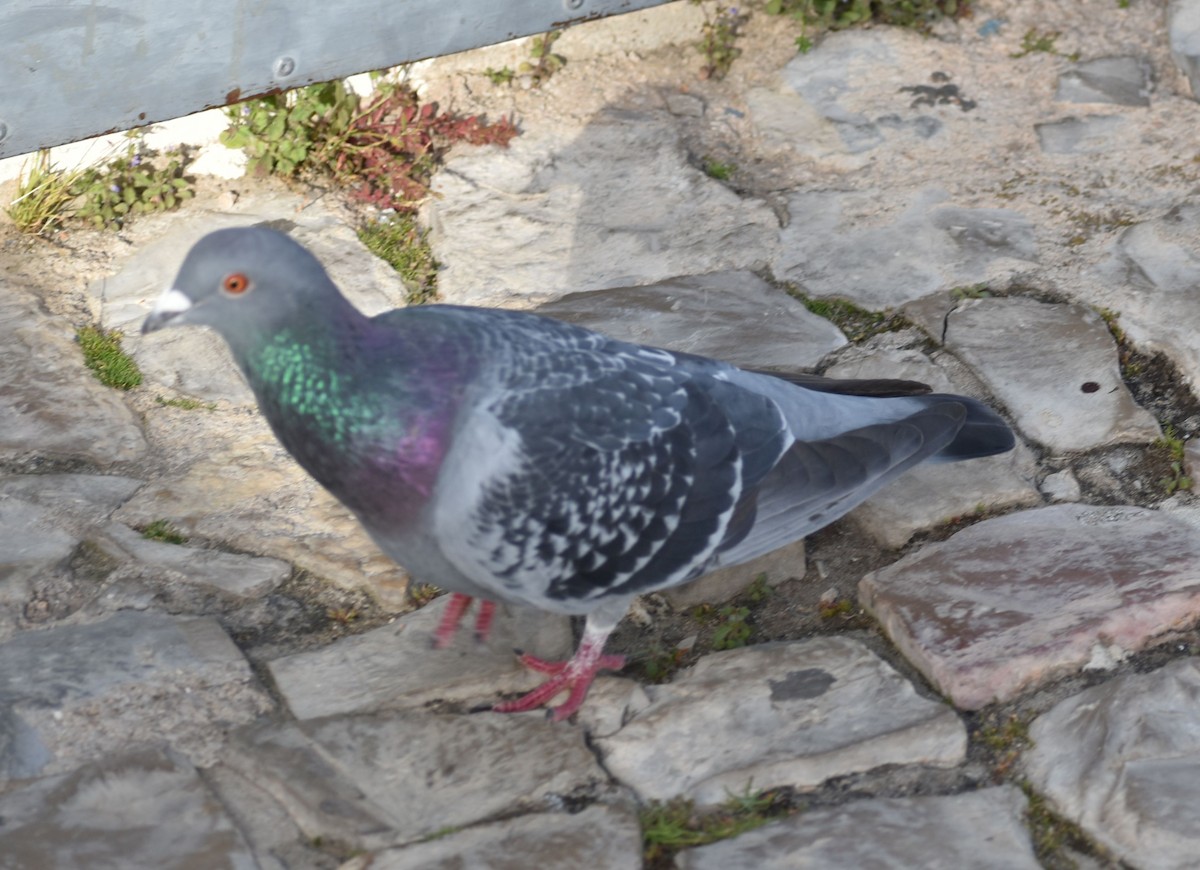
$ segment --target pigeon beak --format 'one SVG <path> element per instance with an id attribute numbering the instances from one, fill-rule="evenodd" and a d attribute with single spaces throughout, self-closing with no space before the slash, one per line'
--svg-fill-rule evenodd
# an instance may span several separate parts
<path id="1" fill-rule="evenodd" d="M 177 316 L 190 309 L 193 304 L 191 299 L 182 292 L 174 288 L 170 288 L 163 292 L 156 301 L 152 310 L 143 323 L 141 333 L 145 334 L 156 331 L 170 324 Z"/>

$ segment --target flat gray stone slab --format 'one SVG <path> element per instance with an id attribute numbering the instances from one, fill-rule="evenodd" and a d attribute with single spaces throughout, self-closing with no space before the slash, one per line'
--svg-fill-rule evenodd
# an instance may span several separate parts
<path id="1" fill-rule="evenodd" d="M 221 730 L 231 724 L 248 721 L 271 705 L 255 681 L 247 662 L 215 620 L 208 618 L 178 618 L 156 613 L 123 611 L 102 622 L 21 633 L 0 646 L 0 780 L 61 772 L 78 764 L 134 745 L 167 741 L 198 759 L 206 759 L 221 741 Z"/>
<path id="2" fill-rule="evenodd" d="M 1026 689 L 1087 666 L 1108 666 L 1172 630 L 1192 624 L 1200 615 L 1200 532 L 1181 519 L 1144 508 L 1063 504 L 987 520 L 865 576 L 859 584 L 860 601 L 878 620 L 897 647 L 935 686 L 961 708 L 973 709 L 1015 697 Z"/>
<path id="3" fill-rule="evenodd" d="M 69 557 L 81 541 L 78 537 L 55 526 L 53 512 L 29 501 L 0 494 L 0 585 L 14 588 L 40 573 L 52 570 Z"/>
<path id="4" fill-rule="evenodd" d="M 543 811 L 559 807 L 566 796 L 590 794 L 607 786 L 607 777 L 587 747 L 581 729 L 550 721 L 542 713 L 442 715 L 421 711 L 392 711 L 380 714 L 329 717 L 304 723 L 256 724 L 235 734 L 221 761 L 281 805 L 307 837 L 341 840 L 353 848 L 376 849 L 408 843 L 445 829 L 473 824 L 513 813 Z"/>
<path id="5" fill-rule="evenodd" d="M 779 247 L 771 268 L 778 279 L 795 282 L 804 292 L 819 297 L 843 298 L 873 310 L 897 307 L 940 290 L 1004 278 L 1027 268 L 1037 257 L 1033 224 L 1018 212 L 1000 208 L 968 208 L 953 204 L 943 188 L 927 187 L 910 193 L 903 205 L 882 212 L 877 192 L 807 191 L 793 193 L 788 197 L 789 224 L 779 232 Z"/>
<path id="6" fill-rule="evenodd" d="M 975 512 L 980 506 L 993 509 L 1041 504 L 1041 497 L 1033 482 L 1036 472 L 1035 460 L 1028 449 L 1019 440 L 1014 450 L 1005 454 L 964 462 L 941 464 L 923 464 L 903 475 L 851 512 L 849 517 L 882 546 L 893 549 L 902 546 L 916 533 L 936 527 L 951 519 Z M 964 388 L 952 380 L 946 370 L 917 350 L 883 349 L 850 356 L 826 371 L 827 376 L 838 378 L 901 378 L 928 384 L 935 392 L 962 393 Z"/>
<path id="7" fill-rule="evenodd" d="M 1099 103 L 1149 107 L 1150 101 L 1152 67 L 1147 59 L 1130 56 L 1114 56 L 1097 58 L 1079 63 L 1059 76 L 1055 100 L 1080 103 Z"/>
<path id="8" fill-rule="evenodd" d="M 1107 246 L 1107 256 L 1086 273 L 1086 279 L 1101 303 L 1120 313 L 1119 324 L 1138 348 L 1148 352 L 1162 351 L 1179 366 L 1192 383 L 1200 382 L 1200 312 L 1191 303 L 1195 288 L 1200 282 L 1200 205 L 1185 201 L 1173 207 L 1163 216 L 1127 227 Z M 1199 10 L 1195 16 L 1200 26 Z"/>
<path id="9" fill-rule="evenodd" d="M 779 222 L 766 203 L 738 195 L 690 164 L 678 130 L 668 116 L 615 112 L 599 115 L 585 127 L 528 130 L 504 148 L 476 148 L 453 152 L 433 180 L 434 195 L 425 203 L 434 254 L 440 263 L 439 294 L 448 302 L 478 305 L 528 305 L 545 302 L 571 292 L 648 284 L 690 274 L 764 267 L 770 258 Z"/>
<path id="10" fill-rule="evenodd" d="M 1050 800 L 1057 811 L 1079 824 L 1087 833 L 1133 866 L 1183 870 L 1194 867 L 1200 850 L 1200 819 L 1194 810 L 1200 800 L 1200 665 L 1195 658 L 1179 659 L 1152 673 L 1126 675 L 1063 700 L 1036 720 L 1029 729 L 1032 745 L 1022 760 L 1029 781 Z"/>
<path id="11" fill-rule="evenodd" d="M 1161 435 L 1153 415 L 1136 404 L 1121 379 L 1116 344 L 1100 317 L 1089 309 L 1073 305 L 1042 303 L 1032 299 L 1015 297 L 978 300 L 949 314 L 944 344 L 968 364 L 1009 410 L 1022 434 L 1057 452 L 1084 451 L 1111 444 L 1149 442 Z"/>
<path id="12" fill-rule="evenodd" d="M 790 870 L 800 867 L 816 870 L 842 870 L 846 868 L 971 868 L 975 870 L 1037 870 L 1041 865 L 1035 856 L 1023 820 L 1027 802 L 1020 790 L 1010 785 L 948 796 L 858 800 L 834 808 L 811 810 L 762 827 L 732 839 L 681 852 L 675 857 L 678 870 L 719 870 L 752 866 L 758 870 Z"/>
<path id="13" fill-rule="evenodd" d="M 53 510 L 90 520 L 104 519 L 132 496 L 143 482 L 134 478 L 112 475 L 70 474 L 0 475 L 0 494 L 16 496 Z"/>
<path id="14" fill-rule="evenodd" d="M 102 867 L 255 870 L 258 866 L 241 834 L 190 764 L 175 755 L 156 748 L 110 757 L 64 774 L 43 778 L 0 795 L 0 865 L 13 868 L 98 868 Z"/>
<path id="15" fill-rule="evenodd" d="M 529 691 L 545 678 L 520 665 L 513 651 L 516 647 L 547 659 L 565 659 L 573 652 L 573 638 L 568 617 L 498 605 L 487 645 L 476 642 L 473 630 L 477 602 L 463 619 L 453 644 L 445 649 L 431 649 L 432 636 L 451 597 L 446 595 L 384 627 L 340 640 L 324 648 L 281 658 L 267 664 L 272 676 L 293 714 L 299 719 L 389 708 L 414 708 L 436 699 L 484 704 L 496 702 L 500 693 Z"/>
<path id="16" fill-rule="evenodd" d="M 1115 115 L 1089 115 L 1091 116 L 1066 118 L 1058 121 L 1036 124 L 1035 129 L 1042 150 L 1049 154 L 1086 154 L 1104 151 L 1111 148 L 1116 135 L 1127 122 L 1123 117 Z"/>
<path id="17" fill-rule="evenodd" d="M 919 697 L 909 683 L 860 643 L 835 636 L 799 642 L 765 644 L 708 655 L 669 684 L 643 687 L 652 704 L 637 713 L 616 733 L 594 739 L 606 768 L 620 782 L 633 788 L 644 801 L 686 795 L 703 804 L 718 803 L 752 785 L 755 790 L 781 786 L 814 787 L 828 778 L 890 764 L 956 765 L 964 758 L 966 737 L 962 723 L 948 706 Z"/>
<path id="18" fill-rule="evenodd" d="M 621 340 L 702 355 L 750 368 L 793 370 L 813 368 L 826 354 L 847 343 L 838 327 L 811 312 L 800 302 L 750 272 L 723 272 L 706 275 L 677 278 L 651 285 L 570 294 L 538 308 L 536 312 L 581 325 Z"/>
<path id="19" fill-rule="evenodd" d="M 159 239 L 138 247 L 114 275 L 93 283 L 87 290 L 99 301 L 104 327 L 121 329 L 127 337 L 126 344 L 149 382 L 208 399 L 250 403 L 254 400 L 220 338 L 207 330 L 189 329 L 171 330 L 148 337 L 140 336 L 140 325 L 157 296 L 171 284 L 189 248 L 203 235 L 220 228 L 270 222 L 312 250 L 348 298 L 369 315 L 403 305 L 406 295 L 402 279 L 392 267 L 370 253 L 342 217 L 318 200 L 307 200 L 298 195 L 269 192 L 241 197 L 231 211 L 185 210 L 164 223 L 166 230 Z"/>
<path id="20" fill-rule="evenodd" d="M 29 600 L 36 581 L 64 572 L 71 557 L 83 541 L 79 535 L 60 527 L 52 510 L 26 500 L 7 495 L 0 491 L 0 641 L 17 630 L 21 614 Z"/>
<path id="21" fill-rule="evenodd" d="M 206 586 L 237 597 L 250 598 L 262 597 L 289 577 L 293 568 L 288 563 L 275 559 L 234 554 L 147 539 L 137 532 L 121 524 L 113 523 L 107 526 L 104 532 L 105 538 L 131 559 L 148 566 L 167 571 L 180 582 Z"/>
<path id="22" fill-rule="evenodd" d="M 535 867 L 541 870 L 625 870 L 641 866 L 643 849 L 640 826 L 636 815 L 627 810 L 598 804 L 574 814 L 531 814 L 499 822 L 471 827 L 438 839 L 400 849 L 383 851 L 363 858 L 361 864 L 349 866 L 346 870 L 455 870 L 459 868 L 485 867 L 489 870 L 527 870 Z"/>
<path id="23" fill-rule="evenodd" d="M 136 418 L 117 390 L 102 385 L 83 364 L 83 358 L 69 324 L 43 315 L 28 295 L 0 280 L 0 385 L 0 421 L 0 459 L 21 461 L 36 457 L 83 461 L 102 469 L 136 460 L 145 453 L 147 445 Z"/>
<path id="24" fill-rule="evenodd" d="M 162 439 L 173 446 L 171 474 L 148 483 L 114 514 L 114 519 L 135 529 L 164 518 L 189 537 L 222 542 L 230 548 L 286 561 L 347 588 L 371 588 L 386 604 L 400 606 L 408 576 L 372 542 L 351 513 L 293 462 L 259 415 L 197 412 L 176 429 L 171 420 L 153 420 L 147 425 L 164 427 Z"/>
<path id="25" fill-rule="evenodd" d="M 756 131 L 768 148 L 792 152 L 790 163 L 815 165 L 824 170 L 842 173 L 862 167 L 881 152 L 938 150 L 952 145 L 948 129 L 971 125 L 971 116 L 962 110 L 975 104 L 958 96 L 956 85 L 940 92 L 951 97 L 938 104 L 936 98 L 923 99 L 918 89 L 923 80 L 912 75 L 912 69 L 958 67 L 959 63 L 898 28 L 872 30 L 848 30 L 824 34 L 819 51 L 796 54 L 781 72 L 779 86 L 748 89 L 746 100 Z"/>

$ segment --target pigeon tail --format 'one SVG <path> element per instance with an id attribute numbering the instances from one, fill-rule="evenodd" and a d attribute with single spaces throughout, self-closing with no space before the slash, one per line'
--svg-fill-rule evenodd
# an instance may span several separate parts
<path id="1" fill-rule="evenodd" d="M 931 463 L 949 462 L 986 457 L 1009 451 L 1015 446 L 1015 436 L 1006 422 L 993 410 L 977 400 L 960 395 L 933 394 L 921 398 L 939 402 L 953 401 L 966 409 L 966 416 L 955 438 L 931 458 Z"/>

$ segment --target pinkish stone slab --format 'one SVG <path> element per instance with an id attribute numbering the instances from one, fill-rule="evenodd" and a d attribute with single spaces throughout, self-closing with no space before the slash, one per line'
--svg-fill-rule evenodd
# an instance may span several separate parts
<path id="1" fill-rule="evenodd" d="M 1200 532 L 1177 518 L 1138 507 L 1100 507 L 1070 504 L 1041 508 L 982 522 L 863 578 L 859 586 L 860 598 L 907 658 L 960 708 L 976 709 L 994 701 L 1004 701 L 1037 684 L 1085 666 L 1106 666 L 1145 646 L 1163 633 L 1194 623 L 1200 615 Z"/>

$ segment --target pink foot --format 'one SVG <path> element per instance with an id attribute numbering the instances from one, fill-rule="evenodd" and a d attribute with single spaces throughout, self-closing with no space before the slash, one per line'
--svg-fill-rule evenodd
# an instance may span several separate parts
<path id="1" fill-rule="evenodd" d="M 491 627 L 495 613 L 496 606 L 494 602 L 487 600 L 480 600 L 475 626 L 475 636 L 478 642 L 486 642 L 490 633 Z"/>
<path id="2" fill-rule="evenodd" d="M 600 670 L 618 670 L 624 666 L 626 657 L 619 655 L 603 655 L 604 637 L 597 641 L 585 635 L 574 656 L 567 662 L 549 662 L 527 654 L 520 655 L 520 663 L 533 670 L 550 675 L 550 679 L 531 692 L 517 699 L 493 705 L 493 711 L 503 713 L 528 711 L 542 706 L 563 690 L 569 688 L 569 695 L 564 703 L 552 709 L 552 719 L 557 722 L 566 719 L 580 708 L 594 679 Z"/>
<path id="3" fill-rule="evenodd" d="M 433 635 L 432 646 L 436 649 L 443 649 L 449 646 L 457 632 L 461 620 L 473 597 L 453 592 L 442 617 Z"/>
<path id="4" fill-rule="evenodd" d="M 462 618 L 473 599 L 469 596 L 453 592 L 442 618 L 433 635 L 432 647 L 436 649 L 443 649 L 449 646 L 458 630 Z M 475 625 L 475 636 L 478 641 L 485 642 L 488 638 L 495 613 L 495 602 L 480 599 Z"/>

